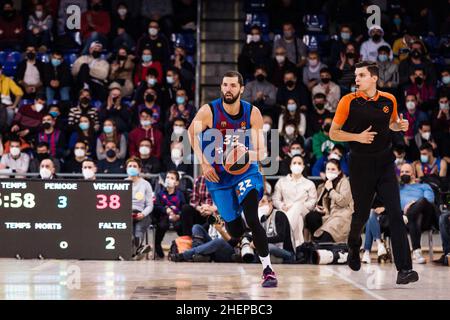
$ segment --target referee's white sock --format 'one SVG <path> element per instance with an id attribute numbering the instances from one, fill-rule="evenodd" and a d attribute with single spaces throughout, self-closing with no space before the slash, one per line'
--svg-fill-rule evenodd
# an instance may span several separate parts
<path id="1" fill-rule="evenodd" d="M 263 267 L 263 270 L 265 270 L 268 265 L 272 271 L 273 269 L 271 264 L 270 255 L 270 254 L 265 257 L 263 257 L 259 256 L 261 262 Z"/>

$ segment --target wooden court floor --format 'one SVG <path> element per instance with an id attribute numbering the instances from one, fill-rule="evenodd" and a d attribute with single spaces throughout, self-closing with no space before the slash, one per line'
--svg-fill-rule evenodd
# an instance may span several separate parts
<path id="1" fill-rule="evenodd" d="M 433 300 L 450 299 L 450 267 L 435 266 L 429 263 L 413 266 L 419 273 L 420 281 L 406 286 L 395 285 L 396 273 L 393 264 L 380 265 L 376 263 L 364 265 L 359 272 L 353 272 L 346 266 L 284 265 L 274 265 L 279 281 L 279 288 L 261 288 L 260 284 L 261 266 L 257 264 L 177 263 L 166 261 L 86 261 L 64 260 L 28 260 L 0 259 L 0 299 L 41 299 L 45 300 L 72 299 L 129 299 L 133 300 L 180 299 L 216 300 L 289 299 L 301 300 L 306 299 L 351 299 L 355 300 L 428 299 Z"/>

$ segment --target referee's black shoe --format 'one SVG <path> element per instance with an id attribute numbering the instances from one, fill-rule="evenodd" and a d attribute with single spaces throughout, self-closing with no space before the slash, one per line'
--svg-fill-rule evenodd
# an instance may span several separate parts
<path id="1" fill-rule="evenodd" d="M 411 282 L 415 282 L 419 280 L 419 277 L 417 272 L 411 269 L 412 270 L 400 270 L 398 273 L 396 284 L 407 284 Z"/>
<path id="2" fill-rule="evenodd" d="M 359 271 L 361 267 L 361 262 L 360 257 L 359 248 L 353 248 L 349 247 L 348 255 L 347 259 L 347 263 L 350 268 L 354 271 Z"/>

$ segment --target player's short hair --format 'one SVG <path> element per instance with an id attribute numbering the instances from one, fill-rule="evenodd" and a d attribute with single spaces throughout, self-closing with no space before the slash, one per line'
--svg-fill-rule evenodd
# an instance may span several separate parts
<path id="1" fill-rule="evenodd" d="M 238 83 L 241 85 L 239 86 L 243 86 L 244 84 L 243 76 L 238 72 L 236 71 L 227 71 L 223 76 L 223 78 L 228 77 L 233 77 L 231 78 L 237 77 L 238 79 Z"/>
<path id="2" fill-rule="evenodd" d="M 367 67 L 368 70 L 371 76 L 375 76 L 379 77 L 379 68 L 377 63 L 376 62 L 368 61 L 363 61 L 355 64 L 355 68 L 362 68 Z"/>

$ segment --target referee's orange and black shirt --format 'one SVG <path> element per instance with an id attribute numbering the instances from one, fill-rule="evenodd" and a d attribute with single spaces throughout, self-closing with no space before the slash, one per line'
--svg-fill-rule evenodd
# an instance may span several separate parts
<path id="1" fill-rule="evenodd" d="M 391 133 L 389 127 L 391 120 L 396 122 L 398 117 L 397 110 L 397 102 L 395 97 L 389 93 L 377 90 L 376 96 L 369 98 L 359 91 L 345 95 L 339 102 L 333 121 L 338 125 L 343 126 L 342 130 L 352 133 L 360 133 L 371 126 L 370 132 L 378 132 L 371 144 L 364 144 L 357 142 L 349 142 L 351 152 L 358 154 L 373 154 L 391 148 Z"/>

